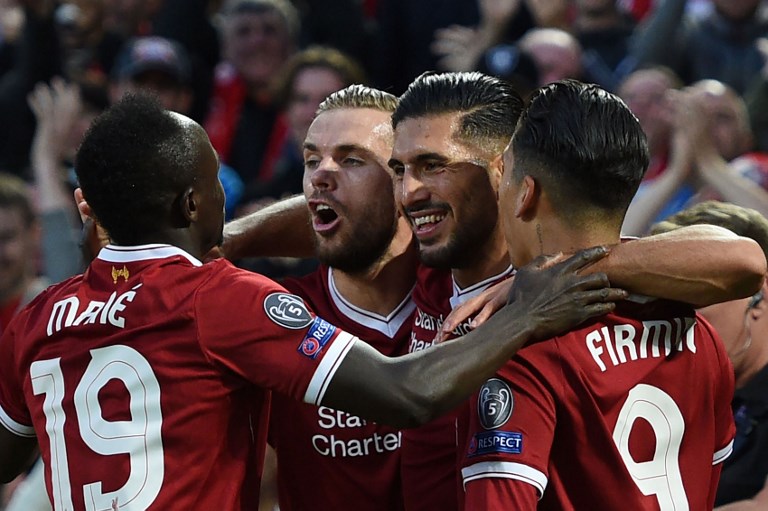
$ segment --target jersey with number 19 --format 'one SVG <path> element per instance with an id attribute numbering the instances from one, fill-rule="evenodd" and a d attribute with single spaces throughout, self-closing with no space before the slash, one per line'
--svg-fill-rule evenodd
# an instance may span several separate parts
<path id="1" fill-rule="evenodd" d="M 709 325 L 685 306 L 661 303 L 608 315 L 566 335 L 526 347 L 480 389 L 471 402 L 471 425 L 464 450 L 463 476 L 467 510 L 515 510 L 696 511 L 712 508 L 722 461 L 730 454 L 734 430 L 730 407 L 734 384 L 731 364 L 719 339 Z"/>
<path id="2" fill-rule="evenodd" d="M 309 313 L 302 300 L 264 277 L 241 270 L 222 260 L 203 265 L 184 251 L 166 244 L 135 247 L 106 247 L 85 273 L 48 289 L 15 319 L 0 342 L 0 424 L 20 436 L 37 436 L 46 467 L 46 486 L 56 510 L 244 510 L 257 509 L 259 481 L 265 443 L 270 388 L 312 403 L 319 403 L 335 369 L 356 339 Z"/>

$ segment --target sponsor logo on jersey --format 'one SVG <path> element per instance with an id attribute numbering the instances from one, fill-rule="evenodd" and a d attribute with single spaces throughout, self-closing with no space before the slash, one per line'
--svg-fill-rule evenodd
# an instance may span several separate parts
<path id="1" fill-rule="evenodd" d="M 111 275 L 113 279 L 113 284 L 117 284 L 119 278 L 122 277 L 127 281 L 130 275 L 129 271 L 125 265 L 119 269 L 112 266 Z"/>
<path id="2" fill-rule="evenodd" d="M 514 401 L 511 389 L 503 380 L 496 378 L 491 378 L 481 387 L 478 398 L 478 414 L 481 425 L 484 429 L 489 430 L 498 428 L 506 423 L 510 417 L 512 412 Z"/>
<path id="3" fill-rule="evenodd" d="M 302 354 L 314 360 L 319 355 L 323 348 L 334 335 L 337 328 L 317 316 L 313 321 L 303 340 L 299 346 L 298 351 Z"/>
<path id="4" fill-rule="evenodd" d="M 521 433 L 504 431 L 485 431 L 487 432 L 476 433 L 470 441 L 467 454 L 470 457 L 483 455 L 504 453 L 505 454 L 521 454 L 523 445 L 523 437 Z"/>
<path id="5" fill-rule="evenodd" d="M 297 296 L 285 293 L 272 293 L 265 298 L 264 305 L 264 309 L 268 317 L 275 323 L 289 329 L 303 329 L 312 323 L 312 316 L 301 298 Z"/>

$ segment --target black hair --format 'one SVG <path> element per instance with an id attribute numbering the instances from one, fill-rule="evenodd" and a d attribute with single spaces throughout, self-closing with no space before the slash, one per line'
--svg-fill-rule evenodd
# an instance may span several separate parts
<path id="1" fill-rule="evenodd" d="M 116 243 L 126 245 L 136 244 L 148 234 L 157 230 L 169 216 L 170 207 L 174 199 L 195 181 L 200 154 L 199 143 L 194 132 L 165 110 L 153 96 L 144 93 L 127 95 L 97 118 L 87 132 L 77 153 L 75 167 L 78 179 L 84 195 L 98 220 Z"/>
<path id="2" fill-rule="evenodd" d="M 523 101 L 518 93 L 510 83 L 478 72 L 463 73 L 441 73 L 427 72 L 416 78 L 400 98 L 391 120 L 395 128 L 404 119 L 458 112 L 465 112 L 461 119 L 461 124 L 457 134 L 462 140 L 492 149 L 496 153 L 500 153 L 510 140 L 523 107 Z"/>
<path id="3" fill-rule="evenodd" d="M 528 175 L 540 180 L 547 191 L 552 205 L 568 218 L 578 220 L 586 215 L 594 218 L 594 213 L 609 213 L 612 219 L 622 218 L 643 177 L 649 163 L 649 152 L 645 135 L 638 121 L 621 99 L 593 84 L 586 84 L 573 80 L 562 80 L 540 88 L 534 94 L 529 105 L 522 114 L 512 141 L 515 179 Z"/>

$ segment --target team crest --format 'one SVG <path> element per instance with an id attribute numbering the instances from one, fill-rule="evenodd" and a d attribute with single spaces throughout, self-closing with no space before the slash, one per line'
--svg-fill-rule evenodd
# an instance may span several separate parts
<path id="1" fill-rule="evenodd" d="M 312 323 L 313 319 L 311 314 L 305 305 L 302 299 L 294 295 L 283 293 L 272 293 L 265 298 L 264 305 L 264 309 L 268 317 L 275 323 L 283 327 L 290 329 L 303 329 Z"/>
<path id="2" fill-rule="evenodd" d="M 496 378 L 491 378 L 480 389 L 478 400 L 478 414 L 480 423 L 484 429 L 489 430 L 498 428 L 506 423 L 511 415 L 514 403 L 514 399 L 510 387 L 503 380 Z"/>
<path id="3" fill-rule="evenodd" d="M 124 264 L 123 268 L 116 268 L 112 265 L 111 274 L 113 280 L 113 284 L 117 284 L 119 278 L 122 277 L 127 281 L 129 277 L 129 271 Z"/>

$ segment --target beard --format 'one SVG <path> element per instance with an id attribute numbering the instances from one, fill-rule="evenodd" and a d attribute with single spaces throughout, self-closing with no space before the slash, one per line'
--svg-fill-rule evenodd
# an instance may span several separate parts
<path id="1" fill-rule="evenodd" d="M 366 271 L 384 255 L 388 249 L 397 230 L 397 219 L 390 209 L 389 213 L 377 211 L 365 216 L 371 221 L 359 220 L 352 224 L 348 234 L 337 233 L 335 237 L 341 238 L 332 245 L 324 242 L 322 237 L 316 236 L 315 241 L 317 257 L 321 263 L 344 272 L 354 274 Z M 350 223 L 350 216 L 345 216 L 346 220 Z M 384 218 L 390 218 L 391 222 L 386 222 Z"/>
<path id="2" fill-rule="evenodd" d="M 461 223 L 457 222 L 454 232 L 450 234 L 448 241 L 442 246 L 431 247 L 419 242 L 419 253 L 422 263 L 432 268 L 448 270 L 453 269 L 462 269 L 472 267 L 477 261 L 486 257 L 485 248 L 492 236 L 498 221 L 498 210 L 494 200 L 493 207 L 473 206 L 467 211 L 466 220 Z"/>

